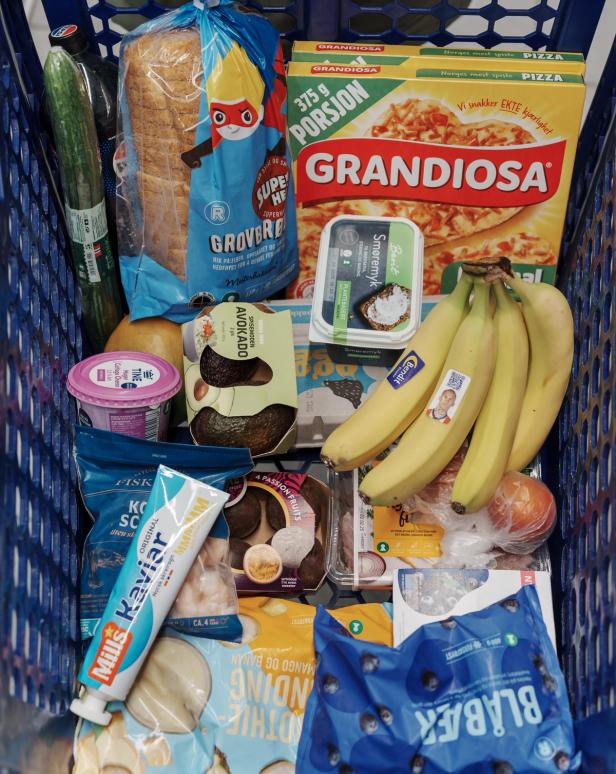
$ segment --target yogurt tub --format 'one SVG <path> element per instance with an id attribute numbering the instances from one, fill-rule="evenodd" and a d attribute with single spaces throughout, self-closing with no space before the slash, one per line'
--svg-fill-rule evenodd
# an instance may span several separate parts
<path id="1" fill-rule="evenodd" d="M 79 424 L 153 441 L 166 439 L 171 400 L 182 388 L 182 379 L 177 369 L 161 357 L 140 352 L 122 351 L 95 355 L 75 365 L 69 372 L 67 379 L 67 389 L 77 402 Z"/>
<path id="2" fill-rule="evenodd" d="M 341 215 L 329 221 L 321 235 L 309 336 L 311 342 L 325 344 L 334 362 L 386 365 L 393 363 L 420 324 L 421 314 L 423 271 L 423 236 L 416 224 L 405 218 L 372 217 Z"/>

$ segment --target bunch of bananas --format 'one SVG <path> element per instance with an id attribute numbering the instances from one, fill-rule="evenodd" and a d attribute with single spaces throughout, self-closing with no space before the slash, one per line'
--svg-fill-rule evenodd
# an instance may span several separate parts
<path id="1" fill-rule="evenodd" d="M 359 494 L 374 505 L 392 505 L 405 501 L 429 483 L 444 469 L 472 432 L 465 460 L 456 478 L 452 494 L 452 506 L 458 513 L 475 512 L 488 504 L 506 470 L 521 470 L 534 459 L 555 421 L 567 387 L 573 359 L 573 319 L 566 298 L 554 287 L 544 283 L 531 284 L 511 275 L 509 261 L 501 258 L 497 265 L 466 264 L 456 289 L 431 311 L 392 370 L 362 406 L 328 438 L 321 452 L 325 462 L 339 471 L 350 470 L 373 459 L 399 438 L 396 448 L 364 477 Z M 519 296 L 518 304 L 507 290 L 504 282 Z"/>

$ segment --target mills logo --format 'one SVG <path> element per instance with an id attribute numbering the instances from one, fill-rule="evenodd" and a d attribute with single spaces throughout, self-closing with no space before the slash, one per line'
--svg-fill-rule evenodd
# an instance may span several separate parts
<path id="1" fill-rule="evenodd" d="M 298 156 L 297 200 L 302 204 L 334 199 L 369 198 L 390 198 L 438 202 L 471 206 L 521 207 L 546 201 L 556 193 L 559 187 L 566 144 L 565 140 L 514 146 L 492 147 L 457 146 L 404 140 L 365 138 L 344 139 L 317 141 L 302 149 Z"/>
<path id="2" fill-rule="evenodd" d="M 106 685 L 111 685 L 128 649 L 133 634 L 111 621 L 105 624 L 101 624 L 102 628 L 101 642 L 91 666 L 88 670 L 88 676 Z"/>

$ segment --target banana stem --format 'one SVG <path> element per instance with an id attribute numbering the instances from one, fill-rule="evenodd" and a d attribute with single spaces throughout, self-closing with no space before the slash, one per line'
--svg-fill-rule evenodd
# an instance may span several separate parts
<path id="1" fill-rule="evenodd" d="M 476 277 L 473 282 L 473 297 L 470 315 L 483 316 L 487 314 L 489 308 L 491 292 L 490 291 L 490 285 L 482 278 Z"/>
<path id="2" fill-rule="evenodd" d="M 467 299 L 474 281 L 473 277 L 469 273 L 463 272 L 460 277 L 456 286 L 452 292 L 451 297 L 457 299 L 458 296 L 463 296 Z"/>
<path id="3" fill-rule="evenodd" d="M 507 305 L 511 302 L 511 298 L 508 293 L 502 281 L 499 280 L 492 285 L 493 289 L 496 300 L 496 305 L 501 308 Z"/>

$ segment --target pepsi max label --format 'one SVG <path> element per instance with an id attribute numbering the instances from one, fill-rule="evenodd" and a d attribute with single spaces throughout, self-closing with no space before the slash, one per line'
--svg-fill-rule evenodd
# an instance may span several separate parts
<path id="1" fill-rule="evenodd" d="M 387 376 L 387 379 L 394 389 L 398 389 L 408 382 L 424 367 L 425 363 L 415 351 L 413 349 L 405 355 Z"/>
<path id="2" fill-rule="evenodd" d="M 78 30 L 77 25 L 73 24 L 63 25 L 55 29 L 52 33 L 53 37 L 61 38 L 68 37 L 73 34 Z"/>

